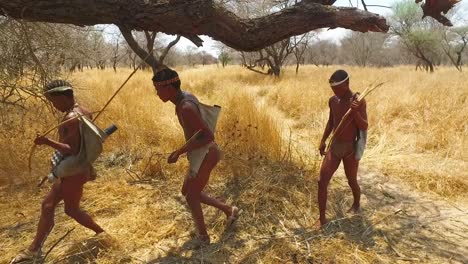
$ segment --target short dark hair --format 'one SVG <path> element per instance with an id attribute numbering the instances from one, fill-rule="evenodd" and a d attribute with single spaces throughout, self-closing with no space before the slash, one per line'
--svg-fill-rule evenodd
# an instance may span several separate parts
<path id="1" fill-rule="evenodd" d="M 153 82 L 158 82 L 170 80 L 179 76 L 177 72 L 173 70 L 168 68 L 164 68 L 164 69 L 157 71 L 154 75 L 152 79 Z M 180 90 L 181 82 L 180 80 L 179 80 L 172 83 L 171 84 L 173 87 Z"/>
<path id="2" fill-rule="evenodd" d="M 58 87 L 65 86 L 73 88 L 71 84 L 67 81 L 63 80 L 53 80 L 45 85 L 43 90 L 46 92 L 50 90 Z M 53 92 L 48 93 L 49 95 L 54 96 L 63 95 L 69 97 L 73 97 L 74 95 L 73 90 L 71 89 L 69 90 Z"/>
<path id="3" fill-rule="evenodd" d="M 331 82 L 340 82 L 344 80 L 348 77 L 348 73 L 344 70 L 340 69 L 336 71 L 335 71 L 331 76 L 329 80 Z"/>

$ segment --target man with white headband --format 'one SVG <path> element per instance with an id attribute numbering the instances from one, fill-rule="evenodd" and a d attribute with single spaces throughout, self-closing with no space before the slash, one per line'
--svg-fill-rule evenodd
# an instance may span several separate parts
<path id="1" fill-rule="evenodd" d="M 318 200 L 320 215 L 320 226 L 324 226 L 327 222 L 326 215 L 327 189 L 330 181 L 342 160 L 344 167 L 345 173 L 353 194 L 354 201 L 348 212 L 358 213 L 360 208 L 360 188 L 357 179 L 357 174 L 360 156 L 356 151 L 357 141 L 360 134 L 359 131 L 366 131 L 368 126 L 365 100 L 357 101 L 357 96 L 350 90 L 349 83 L 349 74 L 343 70 L 338 70 L 329 78 L 329 83 L 335 95 L 330 98 L 328 103 L 330 110 L 329 117 L 320 145 L 319 150 L 321 155 L 325 156 L 321 166 L 320 177 L 318 184 Z M 326 140 L 337 127 L 345 114 L 351 107 L 351 114 L 345 126 L 335 133 L 335 137 L 330 147 L 330 151 L 325 152 L 326 146 Z"/>
<path id="2" fill-rule="evenodd" d="M 219 199 L 211 197 L 203 191 L 208 182 L 212 171 L 219 161 L 221 156 L 219 148 L 215 142 L 214 131 L 220 107 L 204 105 L 192 94 L 181 90 L 181 82 L 176 71 L 166 68 L 157 71 L 152 80 L 157 92 L 158 97 L 164 102 L 170 101 L 175 105 L 176 113 L 180 124 L 183 129 L 187 143 L 182 147 L 174 151 L 168 158 L 168 163 L 175 163 L 182 154 L 187 153 L 187 157 L 189 162 L 189 167 L 182 188 L 182 193 L 185 197 L 189 207 L 198 232 L 198 237 L 193 240 L 194 247 L 198 247 L 210 244 L 210 238 L 207 232 L 201 205 L 201 203 L 212 206 L 223 212 L 226 216 L 226 228 L 230 227 L 237 219 L 239 211 L 237 207 L 228 205 Z"/>
<path id="3" fill-rule="evenodd" d="M 28 248 L 17 255 L 10 263 L 21 263 L 26 262 L 37 263 L 41 263 L 41 248 L 49 233 L 52 229 L 54 225 L 54 211 L 59 202 L 63 200 L 64 204 L 65 213 L 83 226 L 89 228 L 98 234 L 103 232 L 103 229 L 97 224 L 93 220 L 86 212 L 80 209 L 80 201 L 82 197 L 83 190 L 83 186 L 90 178 L 92 173 L 90 164 L 84 164 L 81 168 L 72 175 L 65 178 L 57 179 L 52 186 L 42 203 L 42 208 L 37 230 L 34 240 Z M 44 136 L 39 136 L 33 141 L 37 145 L 46 145 L 56 150 L 57 155 L 54 155 L 57 162 L 68 157 L 76 155 L 80 153 L 81 143 L 81 137 L 79 123 L 78 114 L 90 116 L 90 112 L 86 109 L 76 103 L 72 86 L 67 81 L 61 80 L 56 80 L 47 84 L 44 89 L 44 94 L 47 100 L 58 110 L 64 113 L 64 117 L 62 121 L 71 120 L 58 128 L 59 140 L 54 140 Z"/>

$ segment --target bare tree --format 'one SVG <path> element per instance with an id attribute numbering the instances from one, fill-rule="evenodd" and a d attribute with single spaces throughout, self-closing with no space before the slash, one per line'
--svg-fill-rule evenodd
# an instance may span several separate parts
<path id="1" fill-rule="evenodd" d="M 308 47 L 305 53 L 305 61 L 308 63 L 313 64 L 317 66 L 328 66 L 334 63 L 336 63 L 339 52 L 339 46 L 335 43 L 331 41 L 319 41 L 314 43 Z"/>
<path id="2" fill-rule="evenodd" d="M 296 36 L 292 37 L 293 47 L 293 54 L 295 58 L 296 64 L 296 74 L 298 74 L 300 64 L 304 64 L 304 55 L 309 45 L 311 38 L 313 38 L 314 34 L 315 33 L 310 32 L 300 36 Z"/>
<path id="3" fill-rule="evenodd" d="M 267 47 L 255 53 L 257 56 L 253 64 L 247 66 L 247 69 L 251 70 L 258 73 L 269 75 L 273 75 L 279 77 L 283 66 L 286 60 L 293 52 L 296 44 L 292 43 L 290 38 L 288 38 Z M 254 68 L 260 66 L 263 70 L 265 65 L 269 67 L 266 73 L 260 70 Z"/>
<path id="4" fill-rule="evenodd" d="M 443 37 L 442 48 L 452 64 L 455 66 L 458 71 L 462 71 L 464 51 L 465 51 L 468 44 L 468 26 L 462 26 L 464 27 L 453 28 L 452 30 L 448 30 L 444 32 Z"/>
<path id="5" fill-rule="evenodd" d="M 192 46 L 190 46 L 186 48 L 185 53 L 184 53 L 187 60 L 187 64 L 190 66 L 194 66 L 196 63 L 196 59 L 195 55 L 196 51 L 194 47 Z"/>
<path id="6" fill-rule="evenodd" d="M 232 60 L 233 59 L 228 47 L 221 43 L 217 46 L 218 52 L 219 50 L 218 61 L 222 63 L 221 64 L 223 68 L 229 64 Z"/>
<path id="7" fill-rule="evenodd" d="M 51 24 L 43 23 L 29 23 L 15 20 L 8 18 L 0 18 L 0 58 L 1 62 L 0 67 L 0 104 L 5 105 L 13 105 L 24 107 L 24 103 L 27 98 L 34 97 L 39 98 L 40 93 L 43 86 L 46 82 L 62 74 L 62 70 L 73 64 L 75 60 L 81 60 L 82 56 L 81 54 L 85 49 L 85 42 L 88 32 L 68 25 Z"/>
<path id="8" fill-rule="evenodd" d="M 382 34 L 365 34 L 357 32 L 351 32 L 348 37 L 344 38 L 342 41 L 343 49 L 346 49 L 345 56 L 350 58 L 354 64 L 363 67 L 367 66 L 376 60 L 375 56 L 378 56 L 383 47 L 385 41 L 388 35 Z"/>
<path id="9" fill-rule="evenodd" d="M 178 43 L 182 36 L 178 35 L 177 34 L 176 38 L 171 41 L 166 45 L 160 49 L 157 50 L 160 51 L 158 60 L 160 64 L 164 64 L 164 62 L 167 56 L 173 47 Z"/>
<path id="10" fill-rule="evenodd" d="M 105 42 L 102 32 L 91 31 L 89 35 L 89 48 L 87 52 L 85 53 L 90 61 L 93 63 L 94 67 L 98 69 L 104 70 L 106 66 L 107 60 L 110 56 L 111 55 L 107 52 L 110 50 L 106 49 L 107 46 L 109 44 Z"/>
<path id="11" fill-rule="evenodd" d="M 113 45 L 112 54 L 112 65 L 114 72 L 117 72 L 117 64 L 120 58 L 121 58 L 120 49 L 119 50 L 121 41 L 120 36 L 121 35 L 117 35 L 114 40 L 115 44 Z"/>

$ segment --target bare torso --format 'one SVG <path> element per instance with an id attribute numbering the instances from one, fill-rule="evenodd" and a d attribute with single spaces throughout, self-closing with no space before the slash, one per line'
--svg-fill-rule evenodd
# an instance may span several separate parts
<path id="1" fill-rule="evenodd" d="M 79 119 L 75 117 L 78 115 L 85 115 L 89 118 L 91 118 L 90 111 L 83 107 L 79 105 L 75 104 L 74 108 L 65 115 L 62 121 L 65 121 L 70 119 L 75 118 L 75 119 L 59 127 L 58 131 L 59 133 L 59 142 L 69 145 L 71 149 L 71 153 L 65 155 L 65 156 L 72 155 L 76 155 L 80 152 L 81 142 L 81 138 L 79 124 Z M 89 174 L 91 170 L 83 170 L 83 172 L 78 175 L 72 175 L 75 176 L 80 176 L 85 179 Z"/>
<path id="2" fill-rule="evenodd" d="M 193 136 L 197 131 L 203 128 L 201 125 L 199 120 L 192 120 L 189 118 L 184 118 L 183 112 L 182 109 L 182 104 L 187 104 L 198 114 L 200 118 L 199 119 L 201 120 L 200 112 L 195 104 L 198 100 L 195 96 L 189 93 L 185 92 L 184 92 L 182 100 L 176 107 L 176 112 L 178 119 L 179 123 L 183 129 L 185 138 L 187 140 Z"/>
<path id="3" fill-rule="evenodd" d="M 331 116 L 333 120 L 333 129 L 335 130 L 338 126 L 346 112 L 349 110 L 353 99 L 353 97 L 348 98 L 341 101 L 337 96 L 330 97 L 330 106 Z M 348 121 L 345 121 L 348 125 L 342 128 L 338 134 L 336 134 L 336 139 L 340 141 L 353 141 L 356 139 L 358 131 L 358 127 L 355 120 L 349 117 Z"/>

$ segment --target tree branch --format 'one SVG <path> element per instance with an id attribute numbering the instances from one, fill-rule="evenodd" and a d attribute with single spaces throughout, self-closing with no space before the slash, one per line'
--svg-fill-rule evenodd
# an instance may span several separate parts
<path id="1" fill-rule="evenodd" d="M 250 70 L 257 73 L 265 75 L 269 75 L 269 74 L 255 69 L 252 67 L 248 66 L 246 67 L 249 71 Z"/>
<path id="2" fill-rule="evenodd" d="M 379 7 L 384 8 L 391 9 L 393 8 L 389 6 L 379 5 L 371 4 L 373 5 L 365 5 L 368 7 Z"/>
<path id="3" fill-rule="evenodd" d="M 128 44 L 135 53 L 139 57 L 152 67 L 153 71 L 163 66 L 152 54 L 152 50 L 150 51 L 146 51 L 142 48 L 139 45 L 134 38 L 130 29 L 124 26 L 119 26 L 119 28 L 123 36 L 127 42 Z"/>
<path id="4" fill-rule="evenodd" d="M 159 58 L 159 62 L 162 64 L 165 58 L 169 52 L 172 47 L 177 44 L 181 37 L 180 35 L 177 35 L 176 39 L 175 39 L 168 44 L 161 54 Z"/>
<path id="5" fill-rule="evenodd" d="M 50 0 L 46 1 L 28 0 L 0 0 L 0 15 L 7 14 L 14 18 L 35 21 L 81 25 L 112 24 L 123 26 L 128 29 L 155 31 L 181 35 L 201 45 L 200 39 L 196 35 L 207 35 L 237 50 L 250 51 L 257 50 L 289 37 L 302 34 L 320 28 L 336 28 L 340 27 L 362 32 L 372 31 L 381 32 L 386 32 L 389 28 L 384 17 L 376 14 L 348 7 L 336 7 L 325 5 L 335 1 L 304 0 L 292 6 L 259 18 L 243 19 L 211 0 L 194 0 L 190 1 L 176 0 L 171 1 L 161 0 L 135 0 L 131 1 L 123 0 L 97 0 L 91 1 L 85 5 L 82 0 Z"/>
<path id="6" fill-rule="evenodd" d="M 361 0 L 361 2 L 365 11 L 368 11 L 367 6 L 364 0 Z"/>

